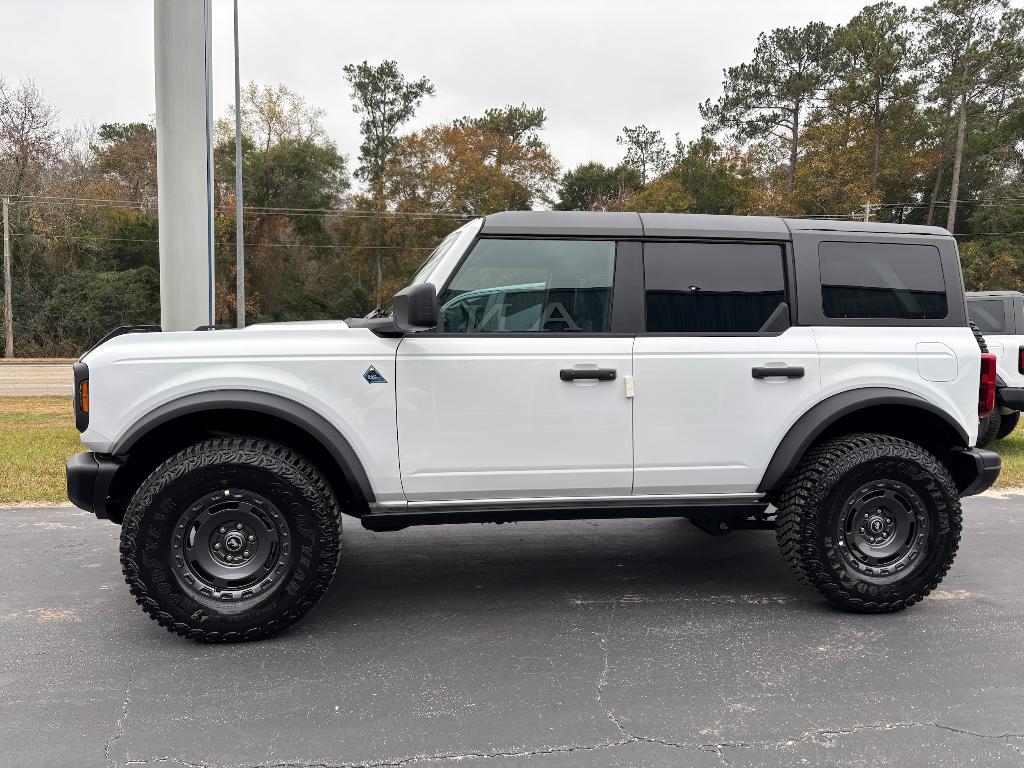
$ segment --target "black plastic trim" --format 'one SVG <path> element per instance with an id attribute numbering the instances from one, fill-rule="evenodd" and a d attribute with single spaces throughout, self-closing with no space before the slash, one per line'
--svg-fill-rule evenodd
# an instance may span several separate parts
<path id="1" fill-rule="evenodd" d="M 642 244 L 638 241 L 618 241 L 616 247 L 616 258 L 612 300 L 611 332 L 616 333 L 625 333 L 633 336 L 642 329 L 644 321 L 644 298 L 643 257 Z"/>
<path id="2" fill-rule="evenodd" d="M 992 486 L 998 478 L 1001 468 L 1001 459 L 998 453 L 977 448 L 972 448 L 950 452 L 951 470 L 957 485 L 961 497 L 980 494 Z"/>
<path id="3" fill-rule="evenodd" d="M 767 503 L 760 501 L 745 501 L 725 498 L 720 503 L 706 500 L 690 503 L 678 499 L 662 502 L 643 500 L 618 500 L 603 503 L 600 499 L 566 502 L 538 500 L 535 505 L 514 505 L 491 502 L 468 502 L 459 505 L 431 506 L 366 514 L 361 517 L 362 525 L 367 529 L 379 531 L 395 530 L 417 525 L 461 524 L 468 523 L 498 523 L 546 520 L 676 517 L 687 517 L 697 515 L 712 515 L 721 517 L 758 515 L 768 507 Z"/>
<path id="4" fill-rule="evenodd" d="M 82 354 L 79 360 L 81 360 L 87 355 L 94 350 L 111 339 L 121 335 L 132 333 L 143 333 L 162 332 L 161 326 L 157 325 L 127 325 L 117 327 L 109 332 Z"/>
<path id="5" fill-rule="evenodd" d="M 900 390 L 885 388 L 861 388 L 836 394 L 816 404 L 797 420 L 779 444 L 757 488 L 758 492 L 767 493 L 777 491 L 792 472 L 807 450 L 827 428 L 841 418 L 864 408 L 883 405 L 898 405 L 912 407 L 940 417 L 960 438 L 962 449 L 969 445 L 968 436 L 964 428 L 943 410 L 919 396 Z"/>
<path id="6" fill-rule="evenodd" d="M 213 390 L 183 397 L 159 407 L 147 414 L 129 428 L 116 443 L 112 451 L 115 456 L 125 456 L 142 437 L 156 427 L 182 416 L 204 411 L 221 410 L 249 411 L 281 418 L 306 432 L 323 446 L 337 463 L 350 487 L 368 504 L 375 500 L 367 474 L 348 440 L 325 418 L 305 406 L 281 396 L 246 390 Z"/>
<path id="7" fill-rule="evenodd" d="M 1024 388 L 1008 387 L 1002 387 L 997 389 L 997 399 L 1000 405 L 1019 411 L 1024 410 Z"/>
<path id="8" fill-rule="evenodd" d="M 86 511 L 93 512 L 98 519 L 107 519 L 106 504 L 109 489 L 116 473 L 123 463 L 122 458 L 89 452 L 80 452 L 71 456 L 66 463 L 66 477 L 68 498 L 76 506 Z"/>

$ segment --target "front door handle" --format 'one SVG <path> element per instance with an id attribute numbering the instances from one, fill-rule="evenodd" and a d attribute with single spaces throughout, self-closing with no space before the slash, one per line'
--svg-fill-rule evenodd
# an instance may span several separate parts
<path id="1" fill-rule="evenodd" d="M 616 379 L 616 369 L 605 368 L 587 369 L 572 369 L 560 369 L 560 379 L 563 381 L 590 380 L 605 381 L 612 381 Z"/>
<path id="2" fill-rule="evenodd" d="M 767 366 L 761 366 L 752 368 L 752 377 L 756 379 L 762 379 L 771 377 L 802 378 L 804 375 L 804 368 L 800 366 L 781 366 L 777 367 Z"/>

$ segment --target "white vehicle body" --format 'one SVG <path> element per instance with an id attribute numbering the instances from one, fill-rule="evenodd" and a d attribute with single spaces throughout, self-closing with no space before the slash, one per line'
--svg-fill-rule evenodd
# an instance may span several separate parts
<path id="1" fill-rule="evenodd" d="M 997 358 L 997 371 L 1002 387 L 1024 388 L 1024 376 L 1021 351 L 1024 347 L 1024 294 L 1014 291 L 974 292 L 967 294 L 968 309 L 971 319 L 982 333 L 989 350 Z"/>
<path id="2" fill-rule="evenodd" d="M 338 565 L 343 512 L 379 532 L 424 524 L 606 517 L 684 516 L 707 534 L 720 535 L 736 527 L 774 530 L 784 560 L 827 599 L 846 610 L 875 613 L 906 609 L 934 590 L 953 562 L 963 523 L 959 497 L 985 491 L 999 475 L 1000 456 L 977 447 L 980 417 L 995 425 L 996 365 L 969 327 L 956 243 L 944 230 L 924 227 L 692 215 L 531 211 L 496 214 L 467 224 L 444 240 L 386 313 L 342 321 L 290 322 L 173 334 L 152 327 L 118 328 L 74 364 L 76 423 L 89 450 L 67 460 L 68 496 L 77 505 L 122 525 L 121 562 L 126 582 L 141 607 L 164 628 L 193 639 L 221 642 L 269 637 L 299 619 L 325 593 Z"/>
<path id="3" fill-rule="evenodd" d="M 83 443 L 96 454 L 119 454 L 132 430 L 150 415 L 193 397 L 216 393 L 229 404 L 233 393 L 257 393 L 293 403 L 323 418 L 349 445 L 369 484 L 371 513 L 472 504 L 507 506 L 599 500 L 609 503 L 764 499 L 770 494 L 765 477 L 787 436 L 814 407 L 852 393 L 900 393 L 943 418 L 967 448 L 976 441 L 980 358 L 977 343 L 963 319 L 948 323 L 818 322 L 802 303 L 799 322 L 770 333 L 612 333 L 600 334 L 488 333 L 383 335 L 351 321 L 275 323 L 238 330 L 122 334 L 85 354 L 91 405 Z M 737 236 L 728 227 L 741 227 L 740 237 L 775 235 L 786 254 L 852 233 L 813 229 L 815 223 L 645 214 L 643 233 L 678 225 L 705 238 Z M 479 219 L 455 232 L 415 279 L 442 290 L 487 228 Z M 879 226 L 852 229 L 857 238 L 871 242 L 907 241 L 924 248 L 954 248 L 951 238 L 935 228 Z M 615 380 L 561 380 L 560 370 L 613 369 Z M 516 214 L 495 215 L 492 237 L 518 232 Z M 801 368 L 800 377 L 754 376 L 751 370 L 768 367 Z M 950 296 L 963 296 L 958 272 L 946 277 Z M 510 289 L 531 290 L 530 281 L 519 281 Z M 541 230 L 537 237 L 562 235 Z"/>

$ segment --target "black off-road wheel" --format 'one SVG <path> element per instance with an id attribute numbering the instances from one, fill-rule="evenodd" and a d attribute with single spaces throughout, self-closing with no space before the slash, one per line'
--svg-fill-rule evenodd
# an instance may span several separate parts
<path id="1" fill-rule="evenodd" d="M 1020 417 L 1020 411 L 1012 411 L 1008 414 L 1000 413 L 1000 424 L 996 434 L 996 439 L 1002 439 L 1010 435 L 1017 427 Z"/>
<path id="2" fill-rule="evenodd" d="M 976 443 L 977 447 L 984 448 L 997 439 L 1001 427 L 1002 417 L 996 408 L 988 415 L 980 419 L 979 424 L 978 436 Z"/>
<path id="3" fill-rule="evenodd" d="M 919 601 L 941 582 L 956 555 L 961 532 L 962 515 L 958 493 L 949 472 L 933 455 L 914 443 L 880 434 L 856 434 L 828 440 L 810 449 L 785 487 L 778 509 L 777 538 L 782 554 L 796 575 L 842 609 L 865 613 L 881 613 L 902 610 Z"/>
<path id="4" fill-rule="evenodd" d="M 327 589 L 336 571 L 340 548 L 340 509 L 336 498 L 320 472 L 304 458 L 285 446 L 258 439 L 225 438 L 206 440 L 177 453 L 155 469 L 136 492 L 124 517 L 121 539 L 121 562 L 125 578 L 137 602 L 162 626 L 179 635 L 204 642 L 232 642 L 266 638 L 288 627 L 311 609 Z"/>

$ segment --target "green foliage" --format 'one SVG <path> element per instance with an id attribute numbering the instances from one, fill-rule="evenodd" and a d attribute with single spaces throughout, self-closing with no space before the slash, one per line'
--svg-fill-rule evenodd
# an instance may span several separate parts
<path id="1" fill-rule="evenodd" d="M 158 223 L 156 218 L 147 214 L 136 212 L 128 212 L 118 218 L 110 231 L 109 238 L 98 242 L 95 266 L 98 271 L 119 271 L 147 267 L 154 270 L 159 270 Z"/>
<path id="2" fill-rule="evenodd" d="M 84 351 L 114 327 L 130 324 L 160 324 L 159 293 L 159 273 L 150 266 L 116 272 L 74 272 L 59 279 L 51 293 L 19 335 L 21 353 L 37 356 L 60 356 L 72 351 Z"/>
<path id="3" fill-rule="evenodd" d="M 626 200 L 642 187 L 643 183 L 640 172 L 635 168 L 624 163 L 612 168 L 596 162 L 588 162 L 580 165 L 564 174 L 559 183 L 557 192 L 558 203 L 554 206 L 556 210 L 621 210 Z"/>
<path id="4" fill-rule="evenodd" d="M 546 118 L 543 110 L 523 106 L 489 110 L 483 117 L 458 119 L 451 123 L 435 125 L 410 135 L 403 140 L 389 169 L 388 195 L 399 209 L 465 214 L 475 216 L 510 209 L 529 209 L 536 203 L 549 203 L 551 190 L 558 179 L 558 164 L 539 135 Z"/>
<path id="5" fill-rule="evenodd" d="M 818 101 L 835 78 L 836 66 L 836 43 L 833 28 L 818 21 L 805 26 L 781 28 L 759 35 L 752 59 L 748 62 L 724 70 L 723 94 L 717 102 L 706 101 L 700 108 L 701 114 L 713 129 L 725 132 L 739 143 L 774 140 L 786 145 L 789 153 L 789 185 L 794 185 L 797 167 L 801 122 L 806 112 Z"/>
<path id="6" fill-rule="evenodd" d="M 435 244 L 469 217 L 511 209 L 690 211 L 698 213 L 861 217 L 867 202 L 878 221 L 956 223 L 967 282 L 971 288 L 1022 288 L 1024 275 L 1024 12 L 1005 0 L 934 0 L 914 13 L 890 0 L 868 4 L 838 28 L 817 22 L 762 33 L 745 62 L 725 69 L 721 95 L 699 106 L 706 122 L 699 139 L 668 147 L 662 132 L 636 124 L 615 137 L 625 156 L 621 164 L 584 163 L 563 173 L 545 140 L 546 109 L 524 104 L 502 106 L 409 132 L 405 128 L 435 86 L 426 78 L 408 79 L 394 62 L 350 64 L 343 71 L 363 139 L 356 174 L 363 184 L 351 190 L 349 165 L 325 130 L 322 110 L 285 85 L 247 84 L 238 107 L 243 128 L 247 309 L 251 321 L 360 316 L 404 286 Z M 12 206 L 15 340 L 17 354 L 74 354 L 117 323 L 158 320 L 155 130 L 147 122 L 105 123 L 90 137 L 61 129 L 56 111 L 29 80 L 13 88 L 0 81 L 0 189 L 21 198 Z M 216 299 L 219 322 L 233 319 L 235 309 L 234 106 L 216 123 L 215 174 Z"/>
<path id="7" fill-rule="evenodd" d="M 360 127 L 364 140 L 360 148 L 360 164 L 356 171 L 360 178 L 375 183 L 382 182 L 389 163 L 400 142 L 397 133 L 399 127 L 413 117 L 417 108 L 425 97 L 434 95 L 436 89 L 429 79 L 424 77 L 411 81 L 407 80 L 395 61 L 386 60 L 375 67 L 366 61 L 359 64 L 346 65 L 343 70 L 345 79 L 349 84 L 353 101 L 353 111 L 361 116 Z"/>
<path id="8" fill-rule="evenodd" d="M 641 184 L 645 184 L 650 180 L 662 174 L 669 166 L 670 156 L 664 139 L 660 131 L 649 129 L 644 124 L 633 127 L 624 127 L 622 135 L 616 138 L 616 143 L 627 148 L 623 162 L 634 169 L 640 174 Z"/>

